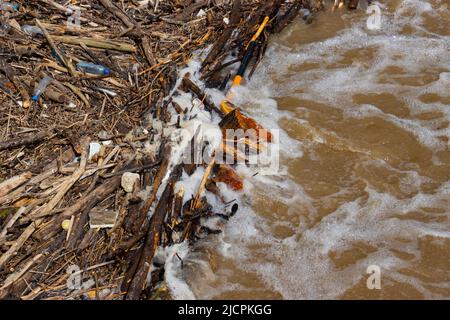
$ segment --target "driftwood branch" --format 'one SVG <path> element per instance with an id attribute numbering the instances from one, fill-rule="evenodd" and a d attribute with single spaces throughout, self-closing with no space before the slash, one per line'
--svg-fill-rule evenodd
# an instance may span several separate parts
<path id="1" fill-rule="evenodd" d="M 177 166 L 172 173 L 169 181 L 161 197 L 153 215 L 150 221 L 145 242 L 142 248 L 142 252 L 140 256 L 137 264 L 133 264 L 127 272 L 122 285 L 122 290 L 127 291 L 126 298 L 129 300 L 138 299 L 144 289 L 148 273 L 151 267 L 156 248 L 160 239 L 161 230 L 166 216 L 168 212 L 168 206 L 172 204 L 170 200 L 173 196 L 175 182 L 177 181 L 181 175 L 182 166 Z"/>
<path id="2" fill-rule="evenodd" d="M 142 36 L 142 31 L 139 26 L 138 23 L 131 18 L 124 12 L 109 0 L 99 0 L 104 7 L 110 12 L 123 22 L 124 24 L 129 30 L 128 34 L 138 37 Z"/>
<path id="3" fill-rule="evenodd" d="M 39 132 L 35 134 L 31 134 L 27 135 L 27 136 L 14 138 L 7 141 L 0 142 L 0 150 L 9 149 L 19 147 L 21 146 L 34 144 L 44 140 L 46 138 L 50 136 L 52 132 L 46 131 L 42 132 Z"/>
<path id="4" fill-rule="evenodd" d="M 205 106 L 209 111 L 213 111 L 220 115 L 222 118 L 224 114 L 212 101 L 192 80 L 190 80 L 190 75 L 188 72 L 183 79 L 182 85 L 184 89 L 184 90 L 193 92 L 203 103 Z"/>
<path id="5" fill-rule="evenodd" d="M 127 43 L 110 40 L 93 39 L 89 38 L 65 35 L 63 36 L 51 36 L 54 40 L 62 43 L 69 44 L 79 45 L 83 44 L 89 47 L 113 50 L 133 53 L 137 51 L 136 47 L 132 45 Z"/>
<path id="6" fill-rule="evenodd" d="M 24 183 L 31 178 L 32 174 L 31 172 L 27 172 L 20 174 L 0 183 L 0 197 L 6 195 L 13 190 Z"/>

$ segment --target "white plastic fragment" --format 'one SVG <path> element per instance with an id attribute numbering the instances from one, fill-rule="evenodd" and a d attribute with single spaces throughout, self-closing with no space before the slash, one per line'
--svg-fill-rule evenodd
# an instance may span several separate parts
<path id="1" fill-rule="evenodd" d="M 206 15 L 206 12 L 202 9 L 200 9 L 197 15 L 197 17 L 202 17 Z"/>
<path id="2" fill-rule="evenodd" d="M 96 154 L 100 152 L 101 148 L 101 144 L 97 142 L 92 142 L 91 144 L 90 142 L 89 155 L 89 160 L 91 160 L 94 156 Z"/>

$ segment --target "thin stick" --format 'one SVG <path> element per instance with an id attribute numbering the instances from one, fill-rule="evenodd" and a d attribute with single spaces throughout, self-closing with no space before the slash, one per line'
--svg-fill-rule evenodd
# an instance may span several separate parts
<path id="1" fill-rule="evenodd" d="M 215 163 L 215 155 L 214 155 L 205 171 L 205 172 L 200 183 L 196 196 L 195 195 L 194 200 L 191 205 L 191 209 L 196 209 L 198 206 L 199 200 L 203 192 L 204 187 Z"/>
<path id="2" fill-rule="evenodd" d="M 0 240 L 4 238 L 7 234 L 8 230 L 8 228 L 11 228 L 14 224 L 26 210 L 26 207 L 21 207 L 8 222 L 4 227 L 0 233 Z"/>
<path id="3" fill-rule="evenodd" d="M 79 180 L 85 171 L 88 155 L 88 147 L 86 143 L 82 152 L 79 168 L 65 181 L 64 181 L 59 190 L 57 194 L 44 206 L 38 211 L 40 216 L 46 215 L 49 212 L 53 210 L 56 206 L 62 199 L 67 192 L 68 192 L 75 182 Z"/>
<path id="4" fill-rule="evenodd" d="M 91 106 L 89 101 L 83 93 L 75 86 L 70 83 L 66 82 L 63 84 L 65 85 L 75 93 L 83 102 L 89 109 Z"/>
<path id="5" fill-rule="evenodd" d="M 57 56 L 61 61 L 67 68 L 69 72 L 73 77 L 77 77 L 76 71 L 70 61 L 65 59 L 65 57 L 57 47 L 54 42 L 52 38 L 48 32 L 42 24 L 38 19 L 36 19 L 36 23 L 38 26 L 42 31 L 47 41 L 54 51 Z"/>
<path id="6" fill-rule="evenodd" d="M 44 255 L 41 253 L 35 256 L 29 261 L 26 263 L 24 267 L 14 273 L 10 274 L 5 281 L 4 284 L 0 289 L 0 291 L 5 289 L 11 285 L 22 277 L 34 263 L 35 263 Z"/>
<path id="7" fill-rule="evenodd" d="M 0 257 L 0 268 L 2 268 L 18 251 L 28 239 L 41 224 L 43 221 L 43 219 L 40 219 L 36 221 L 31 223 L 19 237 L 15 242 L 9 249 L 9 250 Z"/>
<path id="8" fill-rule="evenodd" d="M 27 181 L 32 177 L 32 173 L 29 171 L 13 177 L 7 180 L 0 183 L 0 197 L 2 197 L 6 195 L 13 190 L 21 185 Z"/>
<path id="9" fill-rule="evenodd" d="M 103 49 L 107 49 L 126 52 L 134 53 L 137 51 L 136 47 L 130 44 L 126 43 L 109 40 L 94 39 L 90 38 L 73 36 L 63 35 L 65 36 L 52 36 L 53 39 L 59 42 L 67 44 L 79 45 L 83 44 L 89 47 L 91 47 Z"/>

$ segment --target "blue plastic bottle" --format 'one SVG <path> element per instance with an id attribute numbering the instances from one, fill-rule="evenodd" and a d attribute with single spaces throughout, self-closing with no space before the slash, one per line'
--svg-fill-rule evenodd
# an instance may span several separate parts
<path id="1" fill-rule="evenodd" d="M 41 94 L 45 91 L 48 86 L 52 81 L 52 78 L 48 77 L 50 76 L 45 76 L 45 77 L 41 79 L 39 83 L 35 86 L 33 93 L 32 100 L 37 102 Z"/>
<path id="2" fill-rule="evenodd" d="M 22 27 L 22 31 L 26 33 L 31 36 L 38 35 L 43 35 L 43 33 L 42 31 L 39 27 L 30 25 L 25 25 L 23 26 Z"/>
<path id="3" fill-rule="evenodd" d="M 99 75 L 108 75 L 110 74 L 110 70 L 107 68 L 101 65 L 85 62 L 82 61 L 77 64 L 77 68 L 82 71 L 86 73 L 94 74 Z"/>
<path id="4" fill-rule="evenodd" d="M 17 4 L 13 4 L 6 2 L 0 2 L 0 11 L 7 11 L 11 12 L 18 11 L 19 9 L 19 5 Z"/>

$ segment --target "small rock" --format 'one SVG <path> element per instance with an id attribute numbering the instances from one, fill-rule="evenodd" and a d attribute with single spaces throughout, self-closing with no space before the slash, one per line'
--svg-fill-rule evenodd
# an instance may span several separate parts
<path id="1" fill-rule="evenodd" d="M 138 182 L 140 178 L 139 174 L 127 172 L 122 175 L 121 184 L 123 189 L 128 193 L 134 192 L 133 191 L 134 185 L 137 180 Z"/>

